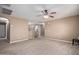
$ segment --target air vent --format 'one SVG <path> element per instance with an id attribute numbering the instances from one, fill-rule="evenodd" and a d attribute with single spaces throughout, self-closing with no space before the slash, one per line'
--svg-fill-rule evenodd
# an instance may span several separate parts
<path id="1" fill-rule="evenodd" d="M 2 8 L 2 13 L 4 14 L 11 15 L 12 11 L 12 10 L 6 8 Z"/>

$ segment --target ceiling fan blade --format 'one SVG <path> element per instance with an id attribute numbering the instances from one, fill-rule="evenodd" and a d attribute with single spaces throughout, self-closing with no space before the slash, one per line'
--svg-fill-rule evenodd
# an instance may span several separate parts
<path id="1" fill-rule="evenodd" d="M 54 18 L 54 16 L 49 16 L 52 18 Z"/>
<path id="2" fill-rule="evenodd" d="M 52 12 L 49 14 L 56 14 L 56 12 Z"/>

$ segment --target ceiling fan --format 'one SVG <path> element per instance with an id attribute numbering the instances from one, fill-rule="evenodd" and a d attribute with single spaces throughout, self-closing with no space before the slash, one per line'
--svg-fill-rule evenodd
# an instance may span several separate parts
<path id="1" fill-rule="evenodd" d="M 40 12 L 43 14 L 38 16 L 43 16 L 45 18 L 50 18 L 48 17 L 54 18 L 53 14 L 56 14 L 56 12 L 48 12 L 50 11 L 46 9 Z"/>

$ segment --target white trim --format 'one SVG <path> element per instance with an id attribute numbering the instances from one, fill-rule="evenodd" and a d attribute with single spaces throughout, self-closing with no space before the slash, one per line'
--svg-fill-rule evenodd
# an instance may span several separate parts
<path id="1" fill-rule="evenodd" d="M 28 40 L 29 39 L 25 39 L 21 40 L 11 41 L 9 42 L 12 43 L 20 42 Z"/>
<path id="2" fill-rule="evenodd" d="M 58 39 L 55 39 L 47 37 L 45 38 L 52 40 L 59 41 L 67 43 L 73 43 L 70 41 Z"/>

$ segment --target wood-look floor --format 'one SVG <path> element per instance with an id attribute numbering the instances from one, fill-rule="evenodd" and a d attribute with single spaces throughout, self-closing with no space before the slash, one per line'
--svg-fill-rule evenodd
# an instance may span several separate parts
<path id="1" fill-rule="evenodd" d="M 1 41 L 0 42 L 0 55 L 73 55 L 71 54 L 75 55 L 78 55 L 79 53 L 79 46 L 72 46 L 72 44 L 70 44 L 62 42 L 55 41 L 47 39 L 42 38 L 42 39 L 29 40 L 21 42 L 11 44 L 6 42 L 5 40 Z"/>

